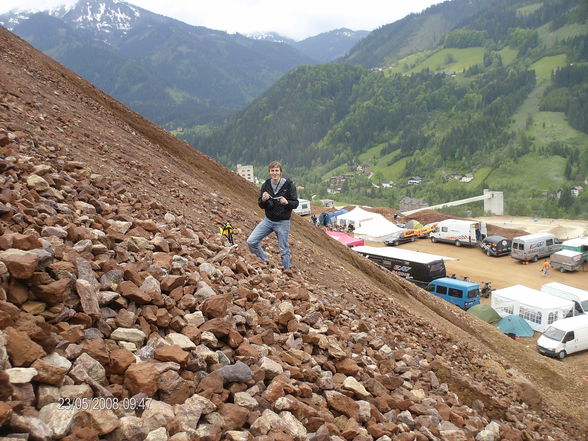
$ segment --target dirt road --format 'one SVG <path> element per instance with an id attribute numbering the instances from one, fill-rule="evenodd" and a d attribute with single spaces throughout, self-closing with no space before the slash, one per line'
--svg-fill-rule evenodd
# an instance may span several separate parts
<path id="1" fill-rule="evenodd" d="M 588 221 L 584 220 L 553 219 L 549 218 L 536 218 L 517 216 L 490 216 L 488 217 L 480 217 L 479 220 L 499 227 L 524 230 L 529 233 L 548 232 L 552 233 L 561 240 L 565 240 L 588 235 Z"/>
<path id="2" fill-rule="evenodd" d="M 414 242 L 401 245 L 400 247 L 423 252 L 456 258 L 460 260 L 446 262 L 447 274 L 456 274 L 459 279 L 468 276 L 470 280 L 480 284 L 485 281 L 491 281 L 494 289 L 498 289 L 518 284 L 539 290 L 544 283 L 553 282 L 558 282 L 584 289 L 588 289 L 588 264 L 584 266 L 585 271 L 570 273 L 562 273 L 552 270 L 548 276 L 544 277 L 540 270 L 544 260 L 542 259 L 535 263 L 522 264 L 508 256 L 496 258 L 486 256 L 479 248 L 459 247 L 449 244 L 433 243 L 428 239 L 421 239 Z"/>

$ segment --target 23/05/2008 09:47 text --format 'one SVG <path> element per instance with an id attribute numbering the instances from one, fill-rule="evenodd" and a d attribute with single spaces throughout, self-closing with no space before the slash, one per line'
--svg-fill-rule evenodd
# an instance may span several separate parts
<path id="1" fill-rule="evenodd" d="M 84 398 L 79 397 L 75 398 L 67 398 L 63 397 L 58 399 L 58 409 L 63 410 L 139 410 L 144 410 L 149 409 L 152 399 L 150 398 L 142 398 L 138 399 L 134 398 L 129 398 L 119 399 L 115 397 L 106 397 Z"/>

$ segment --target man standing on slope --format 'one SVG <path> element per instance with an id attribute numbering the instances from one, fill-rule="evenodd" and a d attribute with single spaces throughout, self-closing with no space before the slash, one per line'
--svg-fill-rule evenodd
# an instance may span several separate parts
<path id="1" fill-rule="evenodd" d="M 282 165 L 277 161 L 273 161 L 268 166 L 270 178 L 265 181 L 260 190 L 258 201 L 258 205 L 265 210 L 265 217 L 254 229 L 247 240 L 249 250 L 263 260 L 267 262 L 268 258 L 261 246 L 260 242 L 271 233 L 275 232 L 278 242 L 283 269 L 290 270 L 290 251 L 288 242 L 288 238 L 290 229 L 290 219 L 292 210 L 298 207 L 299 203 L 295 186 L 291 180 L 282 177 Z"/>

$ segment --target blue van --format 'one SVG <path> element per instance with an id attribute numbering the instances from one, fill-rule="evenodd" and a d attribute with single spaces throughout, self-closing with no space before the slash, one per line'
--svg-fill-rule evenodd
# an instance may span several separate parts
<path id="1" fill-rule="evenodd" d="M 459 280 L 447 277 L 443 277 L 432 281 L 427 285 L 426 290 L 438 297 L 442 298 L 453 304 L 458 306 L 463 309 L 466 310 L 475 305 L 480 304 L 480 289 L 478 284 L 461 280 Z"/>

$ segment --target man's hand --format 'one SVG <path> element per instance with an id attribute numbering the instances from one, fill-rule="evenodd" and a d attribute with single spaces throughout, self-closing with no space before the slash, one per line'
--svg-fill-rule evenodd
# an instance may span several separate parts
<path id="1" fill-rule="evenodd" d="M 267 201 L 271 197 L 268 192 L 263 192 L 262 197 L 262 201 Z"/>
<path id="2" fill-rule="evenodd" d="M 283 196 L 280 196 L 280 198 L 278 200 L 279 203 L 283 205 L 287 205 L 288 204 L 288 200 Z"/>

